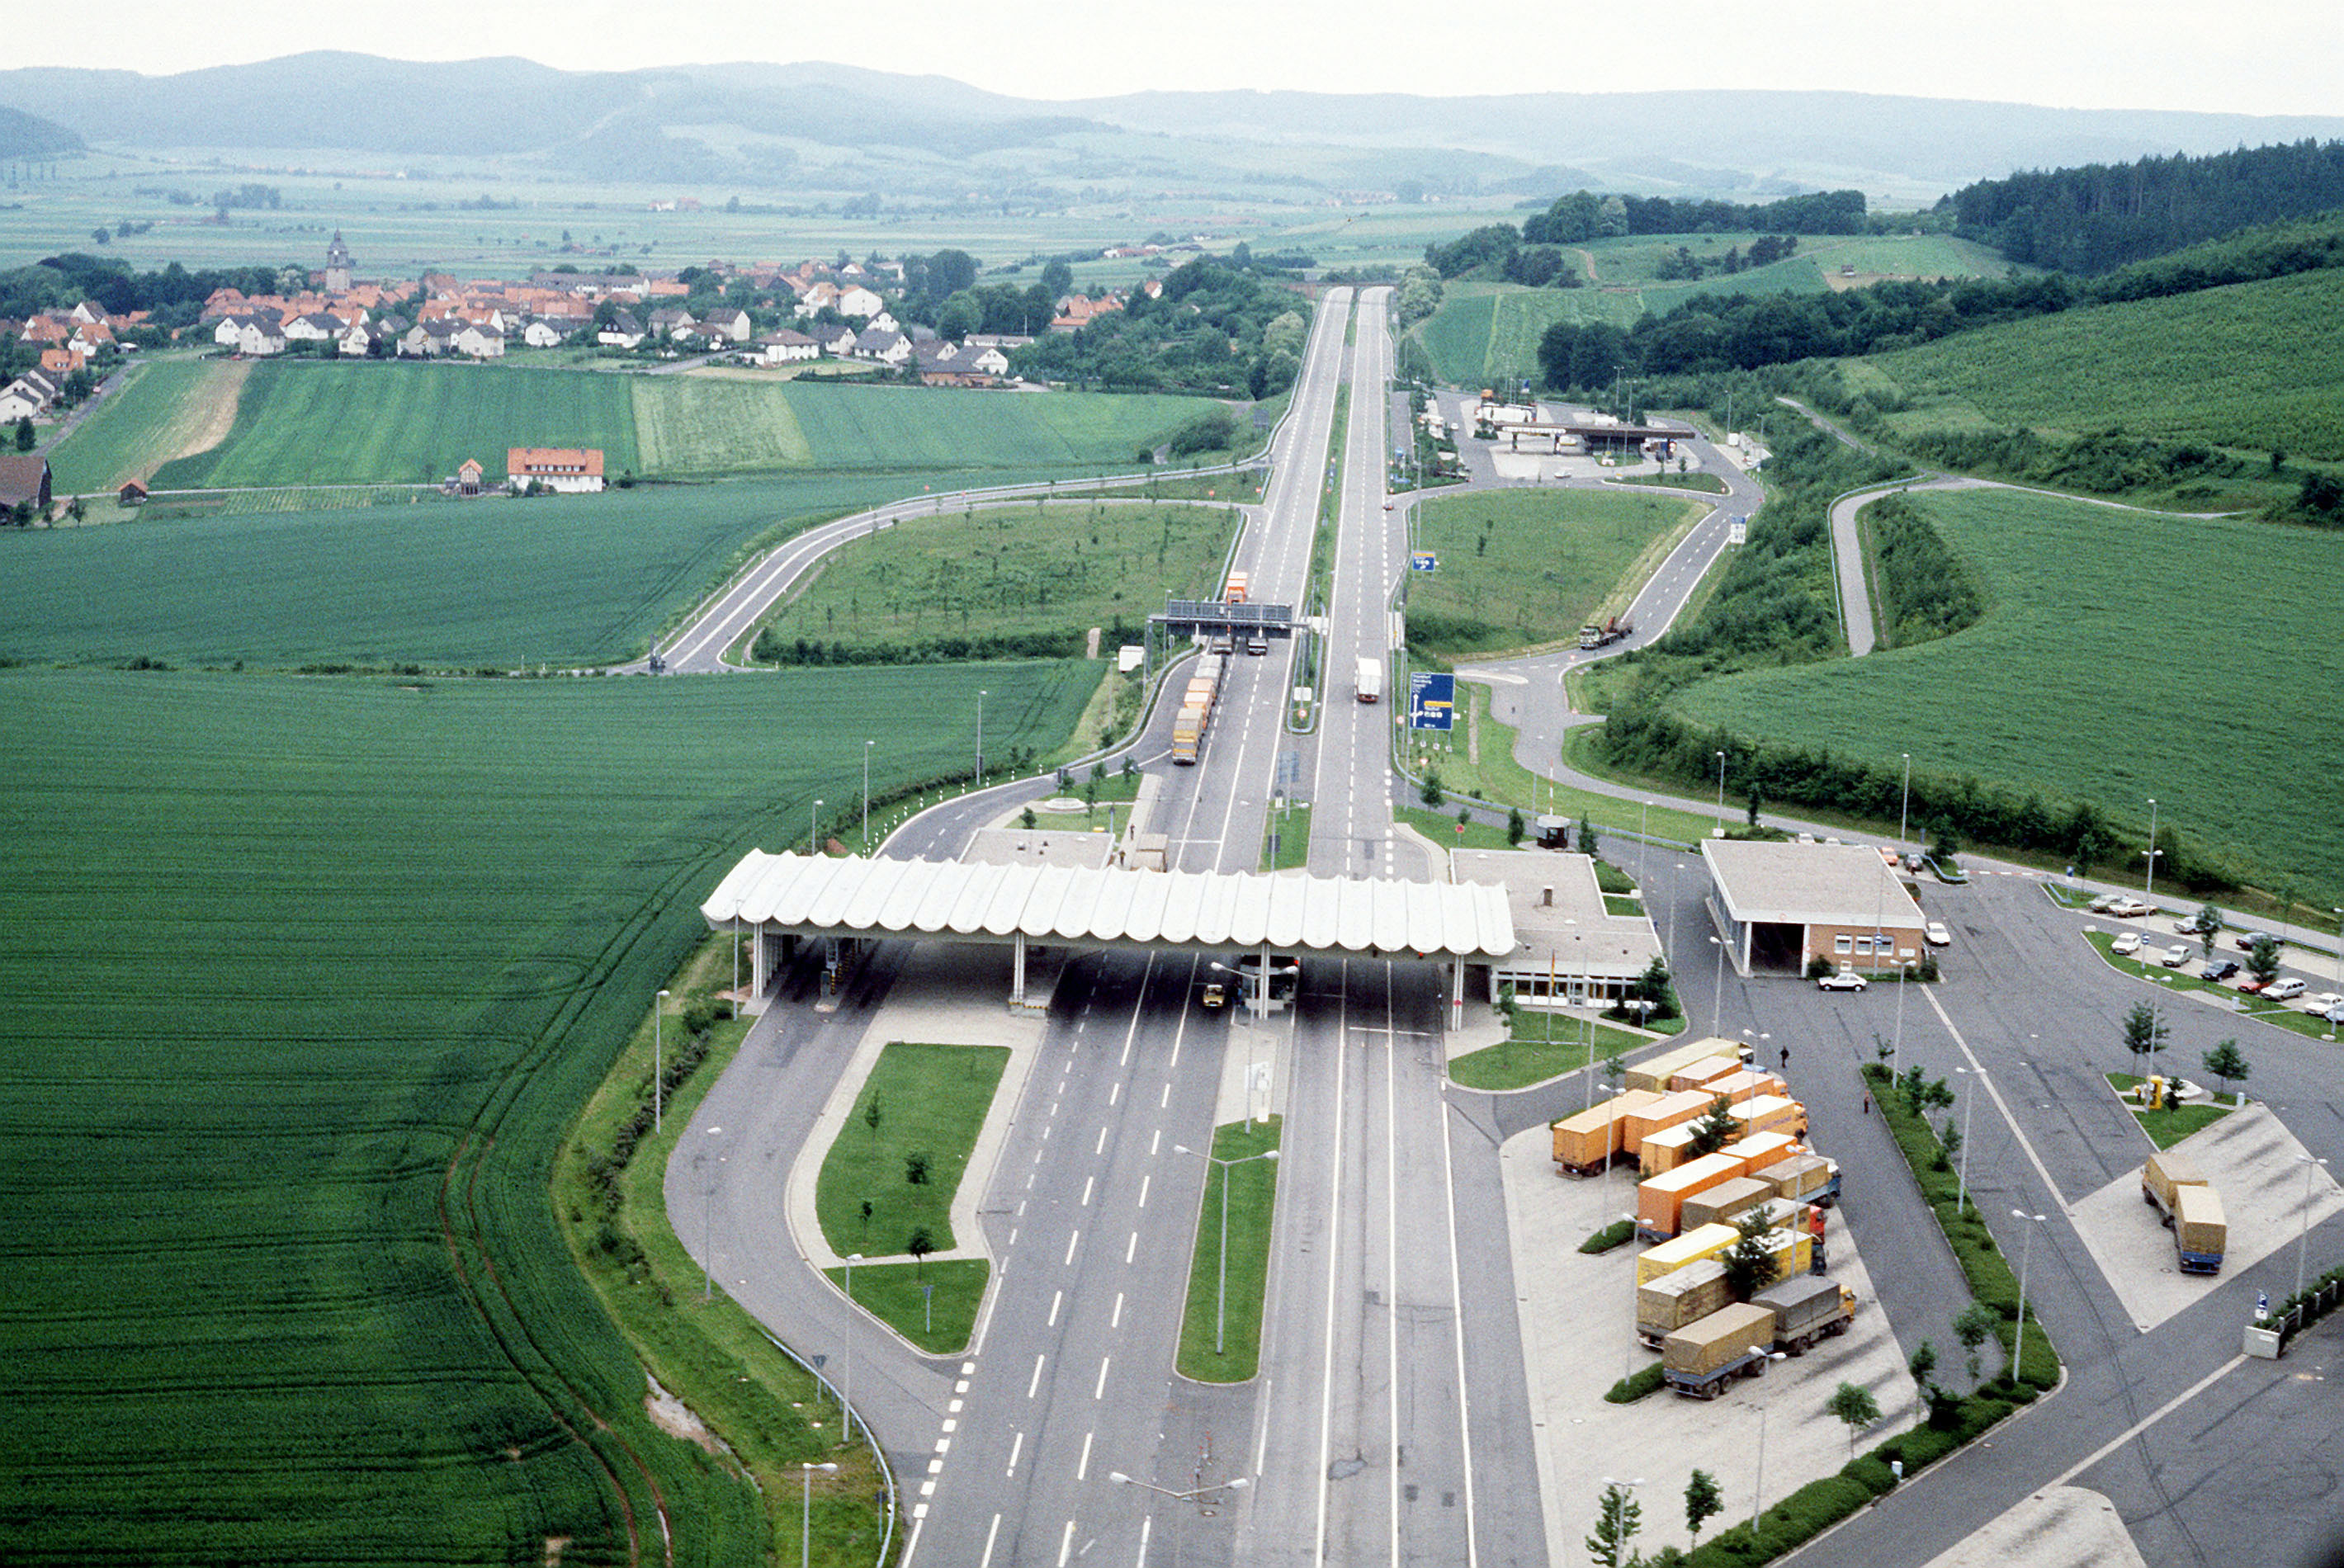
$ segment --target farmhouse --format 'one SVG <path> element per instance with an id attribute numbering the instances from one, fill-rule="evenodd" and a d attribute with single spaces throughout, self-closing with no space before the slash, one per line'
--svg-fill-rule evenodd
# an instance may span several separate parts
<path id="1" fill-rule="evenodd" d="M 1711 912 L 1738 972 L 1802 973 L 1818 956 L 1836 966 L 1874 971 L 1916 962 L 1923 948 L 1924 921 L 1914 895 L 1875 848 L 1866 845 L 1707 839 L 1700 848 L 1712 879 Z"/>
<path id="2" fill-rule="evenodd" d="M 821 347 L 812 336 L 784 329 L 760 338 L 757 342 L 764 362 L 773 364 L 812 360 L 820 357 Z"/>
<path id="3" fill-rule="evenodd" d="M 47 508 L 52 497 L 52 477 L 46 459 L 39 454 L 10 453 L 0 454 L 0 511 L 26 506 L 36 511 Z"/>
<path id="4" fill-rule="evenodd" d="M 599 492 L 604 489 L 604 452 L 600 449 L 538 449 L 514 448 L 508 450 L 508 486 L 516 491 L 526 490 L 532 482 L 559 492 Z"/>

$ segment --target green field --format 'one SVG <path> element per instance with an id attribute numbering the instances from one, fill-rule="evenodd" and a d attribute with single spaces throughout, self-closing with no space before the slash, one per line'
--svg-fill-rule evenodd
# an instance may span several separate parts
<path id="1" fill-rule="evenodd" d="M 901 494 L 901 479 L 854 471 L 526 501 L 495 499 L 295 513 L 170 519 L 159 501 L 119 526 L 0 532 L 0 655 L 70 663 L 157 658 L 174 663 L 418 663 L 437 667 L 571 665 L 636 657 L 656 630 L 697 600 L 747 543 L 769 528 L 845 512 Z M 976 475 L 939 475 L 939 484 L 973 483 Z"/>
<path id="2" fill-rule="evenodd" d="M 1431 498 L 1419 507 L 1412 549 L 1436 552 L 1440 569 L 1430 574 L 1410 574 L 1407 606 L 1411 644 L 1448 659 L 1568 639 L 1601 608 L 1618 608 L 1633 596 L 1638 565 L 1656 545 L 1705 512 L 1704 506 L 1650 488 L 1622 493 L 1556 490 L 1514 490 Z"/>
<path id="3" fill-rule="evenodd" d="M 697 1449 L 656 1435 L 642 1416 L 643 1379 L 554 1233 L 545 1185 L 554 1147 L 681 957 L 704 937 L 694 905 L 743 847 L 791 838 L 813 794 L 844 799 L 859 784 L 864 734 L 879 736 L 874 786 L 958 765 L 963 744 L 932 723 L 988 687 L 998 744 L 1056 744 L 1092 687 L 1082 670 L 1038 665 L 834 673 L 769 681 L 426 682 L 75 670 L 0 672 L 0 725 L 14 768 L 0 876 L 9 942 L 0 952 L 0 1165 L 8 1209 L 9 1308 L 0 1336 L 15 1373 L 0 1524 L 12 1562 L 539 1563 L 560 1536 L 569 1562 L 662 1561 L 659 1488 L 680 1563 L 755 1561 L 765 1539 L 749 1491 Z"/>
<path id="4" fill-rule="evenodd" d="M 1537 345 L 1548 328 L 1561 319 L 1581 324 L 1602 319 L 1626 328 L 1642 310 L 1634 295 L 1586 288 L 1564 290 L 1473 282 L 1452 282 L 1445 286 L 1441 307 L 1413 330 L 1432 362 L 1436 377 L 1442 384 L 1474 389 L 1513 379 L 1538 377 Z"/>
<path id="5" fill-rule="evenodd" d="M 815 460 L 781 381 L 769 386 L 672 376 L 628 378 L 636 436 L 645 472 L 683 474 L 805 466 Z"/>
<path id="6" fill-rule="evenodd" d="M 1180 1375 L 1204 1382 L 1236 1382 L 1250 1380 L 1258 1371 L 1262 1319 L 1277 1183 L 1277 1159 L 1256 1157 L 1279 1148 L 1281 1120 L 1274 1115 L 1258 1123 L 1237 1122 L 1216 1128 L 1211 1150 L 1220 1160 L 1242 1163 L 1209 1166 L 1202 1197 L 1177 1361 Z M 1227 1270 L 1223 1270 L 1222 1227 L 1225 1181 L 1228 1227 Z"/>
<path id="7" fill-rule="evenodd" d="M 2128 434 L 2241 448 L 2258 455 L 2275 447 L 2305 458 L 2344 460 L 2344 272 L 2329 270 L 2206 290 L 2172 298 L 2077 309 L 2052 317 L 1988 328 L 1867 360 L 1912 407 L 1889 418 L 1894 431 L 2025 425 L 2074 435 L 2119 426 Z"/>
<path id="8" fill-rule="evenodd" d="M 967 467 L 1131 469 L 1139 446 L 1155 444 L 1211 406 L 1200 400 L 1162 396 L 1059 392 L 1047 394 L 874 386 L 832 387 L 793 381 L 781 388 L 817 464 L 850 463 L 892 470 Z"/>
<path id="9" fill-rule="evenodd" d="M 842 1128 L 825 1156 L 817 1182 L 816 1207 L 825 1241 L 835 1254 L 907 1255 L 907 1239 L 915 1229 L 925 1229 L 936 1251 L 956 1247 L 951 1218 L 954 1199 L 1008 1059 L 1006 1047 L 895 1042 L 885 1045 L 863 1087 L 849 1123 Z M 914 1185 L 907 1178 L 905 1159 L 915 1151 L 931 1157 L 924 1181 Z M 867 1219 L 860 1210 L 863 1200 L 873 1205 Z"/>
<path id="10" fill-rule="evenodd" d="M 162 459 L 189 439 L 191 424 L 198 419 L 208 390 L 232 381 L 231 366 L 219 361 L 183 358 L 147 362 L 129 370 L 123 384 L 88 414 L 80 426 L 50 452 L 54 487 L 60 493 L 88 493 L 116 491 L 130 480 L 146 481 Z"/>
<path id="11" fill-rule="evenodd" d="M 1089 626 L 1107 629 L 1106 643 L 1137 639 L 1147 614 L 1160 611 L 1167 598 L 1212 599 L 1238 520 L 1232 507 L 1103 501 L 1087 502 L 1026 503 L 910 520 L 842 550 L 806 591 L 776 612 L 760 646 L 799 663 L 890 648 L 899 654 L 951 639 L 1080 638 Z M 823 648 L 821 658 L 796 650 L 800 641 Z"/>
<path id="12" fill-rule="evenodd" d="M 2344 852 L 2332 829 L 2344 816 L 2344 779 L 2326 760 L 2337 686 L 2335 605 L 2344 602 L 2344 562 L 2330 534 L 2244 521 L 2192 521 L 2005 491 L 1913 496 L 1952 548 L 1977 569 L 1991 606 L 1982 622 L 1949 638 L 1864 659 L 1735 675 L 1692 688 L 1674 700 L 1696 721 L 1890 765 L 1909 751 L 1915 769 L 2099 803 L 2131 835 L 2146 830 L 2148 797 L 2159 802 L 2160 822 L 2261 869 L 2271 890 L 2293 882 L 2307 903 L 2344 903 Z"/>

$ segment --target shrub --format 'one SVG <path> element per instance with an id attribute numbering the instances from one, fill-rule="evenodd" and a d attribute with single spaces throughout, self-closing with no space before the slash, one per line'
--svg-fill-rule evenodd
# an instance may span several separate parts
<path id="1" fill-rule="evenodd" d="M 1622 1219 L 1591 1234 L 1578 1249 L 1582 1254 L 1601 1254 L 1624 1244 L 1632 1239 L 1634 1229 L 1634 1221 Z"/>
<path id="2" fill-rule="evenodd" d="M 1659 1390 L 1665 1381 L 1662 1364 L 1655 1363 L 1615 1383 L 1604 1397 L 1607 1401 L 1620 1404 L 1632 1403 Z"/>

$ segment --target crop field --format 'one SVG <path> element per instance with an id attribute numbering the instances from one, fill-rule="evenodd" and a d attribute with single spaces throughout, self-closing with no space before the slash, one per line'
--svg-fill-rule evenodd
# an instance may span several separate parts
<path id="1" fill-rule="evenodd" d="M 1623 328 L 1632 323 L 1643 309 L 1640 298 L 1630 292 L 1610 292 L 1588 288 L 1563 290 L 1477 283 L 1447 284 L 1442 305 L 1414 330 L 1426 349 L 1441 383 L 1471 389 L 1506 379 L 1538 376 L 1537 346 L 1547 329 L 1560 319 L 1581 323 L 1605 319 Z"/>
<path id="2" fill-rule="evenodd" d="M 2236 447 L 2258 453 L 2277 448 L 2300 457 L 2344 460 L 2344 272 L 2322 271 L 2211 289 L 2184 296 L 2087 309 L 1975 331 L 1869 359 L 1915 406 L 1890 418 L 1894 429 L 1973 428 L 1980 422 L 2082 433 L 2120 425 L 2127 434 Z M 2105 373 L 2110 364 L 2125 366 L 2122 376 Z"/>
<path id="3" fill-rule="evenodd" d="M 1516 490 L 1436 498 L 1420 506 L 1413 548 L 1435 551 L 1440 566 L 1431 574 L 1409 574 L 1408 611 L 1411 644 L 1452 658 L 1569 638 L 1612 596 L 1628 597 L 1623 578 L 1657 541 L 1702 513 L 1704 507 L 1653 489 L 1623 493 L 1553 490 Z"/>
<path id="4" fill-rule="evenodd" d="M 1066 393 L 1036 394 L 962 389 L 822 385 L 792 381 L 780 389 L 805 437 L 813 462 L 902 469 L 974 466 L 1129 470 L 1138 447 L 1155 444 L 1211 406 L 1198 400 L 1160 396 Z"/>
<path id="5" fill-rule="evenodd" d="M 14 1369 L 0 1519 L 11 1562 L 512 1563 L 617 1563 L 661 1560 L 660 1489 L 680 1563 L 754 1561 L 763 1540 L 754 1500 L 696 1448 L 656 1435 L 642 1416 L 643 1379 L 555 1234 L 544 1185 L 555 1145 L 677 961 L 704 936 L 693 905 L 745 845 L 786 841 L 815 794 L 840 799 L 859 784 L 864 735 L 878 736 L 874 784 L 939 773 L 962 758 L 928 719 L 991 689 L 1000 744 L 1056 744 L 1091 689 L 1085 672 L 1046 663 L 715 681 L 419 682 L 86 670 L 0 672 L 0 730 L 14 766 L 0 863 L 0 1177 L 12 1222 L 0 1246 L 11 1283 L 0 1342 Z"/>
<path id="6" fill-rule="evenodd" d="M 2122 824 L 2127 843 L 2147 828 L 2147 798 L 2157 798 L 2161 821 L 2264 872 L 2273 891 L 2293 882 L 2306 903 L 2344 903 L 2344 852 L 2332 829 L 2344 816 L 2344 780 L 2328 762 L 2336 691 L 2335 606 L 2344 600 L 2344 562 L 2330 534 L 2244 521 L 2192 521 L 2006 491 L 1914 495 L 1948 544 L 1976 568 L 1990 603 L 1983 622 L 1947 639 L 1855 661 L 1745 673 L 1692 687 L 1675 701 L 1695 720 L 1890 765 L 1909 751 L 1915 772 L 2001 783 L 2052 799 L 2091 799 Z M 2174 606 L 2204 631 L 2177 660 L 2169 646 Z"/>
<path id="7" fill-rule="evenodd" d="M 130 480 L 146 481 L 157 466 L 181 453 L 200 450 L 224 438 L 233 421 L 238 395 L 250 365 L 191 359 L 170 359 L 149 362 L 132 370 L 123 385 L 97 405 L 50 454 L 56 491 L 63 494 L 115 491 Z"/>
<path id="8" fill-rule="evenodd" d="M 949 638 L 1020 637 L 1123 626 L 1136 630 L 1169 598 L 1213 598 L 1238 517 L 1233 507 L 1103 501 L 1019 504 L 907 521 L 839 551 L 807 591 L 781 609 L 768 624 L 767 642 L 822 643 L 839 650 L 862 650 L 883 644 L 903 649 Z"/>
<path id="9" fill-rule="evenodd" d="M 628 378 L 638 443 L 645 472 L 678 474 L 806 466 L 814 459 L 779 382 L 760 386 L 743 382 L 664 376 Z"/>
<path id="10" fill-rule="evenodd" d="M 436 667 L 570 665 L 621 660 L 642 652 L 654 631 L 697 599 L 750 541 L 774 525 L 834 515 L 899 495 L 900 478 L 850 472 L 520 501 L 502 499 L 255 515 L 164 518 L 154 502 L 135 521 L 77 529 L 0 531 L 0 655 L 67 663 L 155 658 L 173 663 L 419 663 Z M 972 481 L 975 475 L 939 475 L 939 489 Z"/>
<path id="11" fill-rule="evenodd" d="M 417 363 L 263 361 L 251 365 L 232 432 L 212 450 L 164 463 L 154 474 L 155 489 L 344 482 L 421 482 L 450 476 L 467 457 L 479 459 L 493 481 L 502 477 L 506 448 L 516 446 L 601 447 L 611 474 L 640 468 L 625 379 L 590 372 L 523 372 L 494 367 Z"/>

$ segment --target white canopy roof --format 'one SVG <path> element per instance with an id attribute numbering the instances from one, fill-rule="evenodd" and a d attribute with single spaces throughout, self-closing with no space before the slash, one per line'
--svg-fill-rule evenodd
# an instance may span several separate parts
<path id="1" fill-rule="evenodd" d="M 743 923 L 798 934 L 866 936 L 950 936 L 983 941 L 1015 938 L 1081 946 L 1274 947 L 1284 950 L 1414 955 L 1435 958 L 1500 957 L 1514 951 L 1516 939 L 1504 886 L 1059 866 L 773 855 L 753 849 L 728 873 L 701 908 L 712 928 Z"/>

